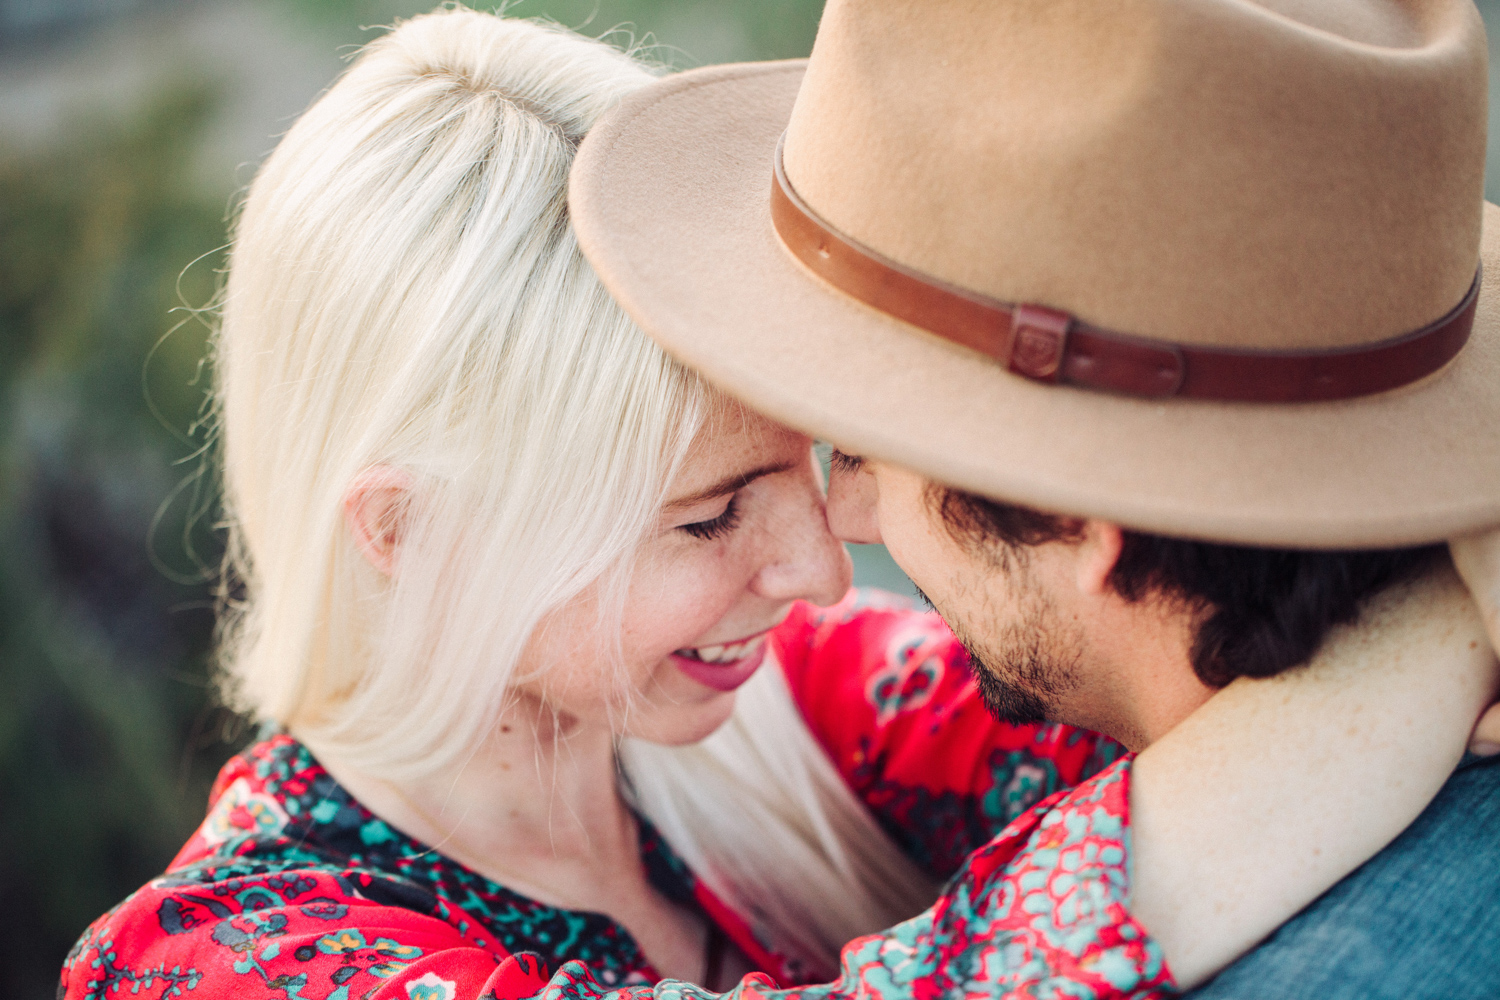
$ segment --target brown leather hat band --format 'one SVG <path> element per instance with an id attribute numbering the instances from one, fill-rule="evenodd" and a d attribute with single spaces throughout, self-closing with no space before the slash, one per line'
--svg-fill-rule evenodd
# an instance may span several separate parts
<path id="1" fill-rule="evenodd" d="M 1063 312 L 1035 305 L 1003 303 L 953 286 L 890 262 L 824 223 L 798 196 L 786 178 L 778 143 L 771 200 L 771 219 L 783 243 L 805 266 L 842 291 L 876 309 L 993 358 L 1013 372 L 1040 381 L 1139 396 L 1277 403 L 1344 399 L 1378 393 L 1412 383 L 1441 368 L 1461 350 L 1470 335 L 1481 279 L 1478 270 L 1466 296 L 1448 315 L 1421 330 L 1365 346 L 1330 350 L 1270 351 L 1215 349 L 1136 337 L 1090 326 Z"/>

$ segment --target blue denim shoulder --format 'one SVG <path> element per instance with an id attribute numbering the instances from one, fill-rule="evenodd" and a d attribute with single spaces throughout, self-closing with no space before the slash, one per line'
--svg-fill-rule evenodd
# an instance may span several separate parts
<path id="1" fill-rule="evenodd" d="M 1256 949 L 1187 997 L 1202 1000 L 1492 1000 L 1500 999 L 1500 757 L 1481 758 L 1468 755 L 1431 804 L 1398 839 L 1295 916 Z"/>

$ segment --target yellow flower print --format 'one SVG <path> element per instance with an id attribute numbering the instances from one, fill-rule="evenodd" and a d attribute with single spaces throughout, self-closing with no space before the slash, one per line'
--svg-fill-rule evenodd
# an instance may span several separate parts
<path id="1" fill-rule="evenodd" d="M 367 947 L 367 943 L 361 932 L 357 929 L 350 928 L 336 931 L 319 939 L 317 943 L 318 949 L 325 954 L 333 955 L 346 954 Z"/>

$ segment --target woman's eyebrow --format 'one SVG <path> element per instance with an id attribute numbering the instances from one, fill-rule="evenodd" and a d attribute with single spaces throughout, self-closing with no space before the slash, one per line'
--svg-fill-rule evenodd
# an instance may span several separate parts
<path id="1" fill-rule="evenodd" d="M 758 467 L 746 472 L 730 474 L 719 481 L 705 488 L 667 502 L 665 508 L 669 510 L 689 507 L 733 492 L 762 477 L 787 471 L 794 467 L 795 463 L 781 462 Z"/>

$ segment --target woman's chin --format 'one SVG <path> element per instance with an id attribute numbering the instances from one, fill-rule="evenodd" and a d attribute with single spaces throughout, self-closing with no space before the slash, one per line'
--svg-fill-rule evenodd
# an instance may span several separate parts
<path id="1" fill-rule="evenodd" d="M 631 720 L 626 733 L 631 738 L 663 746 L 685 746 L 700 742 L 724 725 L 732 714 L 735 696 L 733 692 L 724 692 L 702 702 L 691 704 L 664 705 L 645 712 L 637 712 Z"/>

